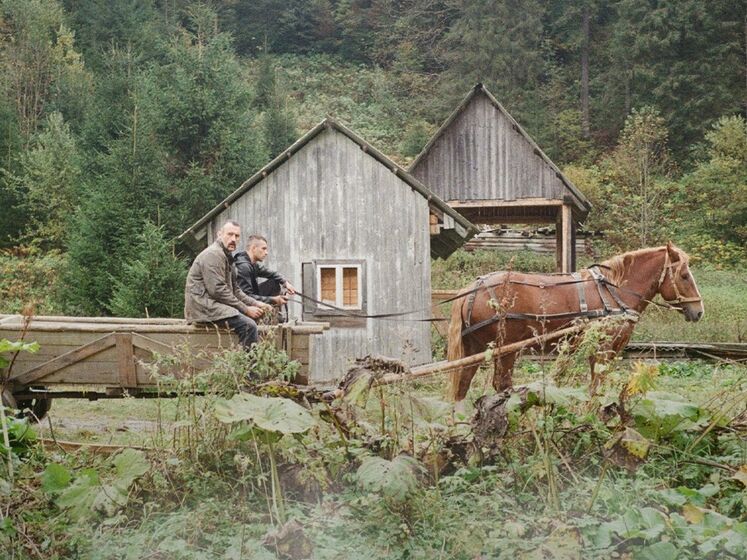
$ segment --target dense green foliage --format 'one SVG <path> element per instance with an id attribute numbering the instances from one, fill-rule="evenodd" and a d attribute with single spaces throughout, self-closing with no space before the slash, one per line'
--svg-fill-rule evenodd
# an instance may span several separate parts
<path id="1" fill-rule="evenodd" d="M 672 239 L 701 259 L 719 266 L 738 267 L 746 262 L 747 127 L 745 119 L 744 5 L 732 2 L 601 0 L 579 2 L 492 0 L 341 0 L 229 2 L 129 0 L 113 3 L 100 0 L 0 1 L 0 196 L 3 206 L 0 246 L 60 251 L 65 255 L 62 281 L 52 296 L 57 309 L 79 313 L 123 312 L 113 301 L 115 289 L 137 262 L 147 262 L 137 242 L 147 222 L 162 226 L 166 240 L 172 239 L 327 114 L 340 119 L 402 164 L 411 160 L 470 87 L 482 81 L 595 204 L 588 226 L 609 233 L 602 254 Z M 139 310 L 153 304 L 140 300 Z"/>
<path id="2" fill-rule="evenodd" d="M 179 399 L 56 403 L 64 424 L 51 420 L 59 437 L 91 438 L 86 408 L 109 424 L 99 440 L 148 446 L 146 451 L 125 448 L 110 456 L 86 452 L 64 453 L 38 444 L 35 432 L 48 433 L 45 423 L 32 427 L 7 415 L 0 420 L 11 446 L 0 445 L 0 544 L 9 558 L 25 558 L 42 549 L 46 558 L 120 559 L 158 557 L 179 559 L 224 558 L 475 558 L 667 558 L 700 559 L 743 558 L 747 552 L 747 454 L 743 405 L 747 387 L 743 364 L 715 365 L 696 362 L 660 364 L 610 364 L 596 398 L 588 396 L 586 360 L 563 354 L 559 361 L 524 362 L 517 373 L 517 389 L 486 430 L 470 416 L 461 421 L 439 397 L 444 387 L 439 378 L 370 389 L 371 373 L 360 376 L 343 399 L 311 405 L 286 399 L 283 385 L 254 387 L 268 394 L 239 393 L 249 357 L 242 352 L 226 352 L 211 369 L 179 381 L 167 375 L 158 377 L 163 391 L 175 391 Z M 496 399 L 481 373 L 469 396 Z M 122 427 L 117 415 L 139 418 L 135 434 Z M 164 359 L 168 370 L 174 359 Z"/>

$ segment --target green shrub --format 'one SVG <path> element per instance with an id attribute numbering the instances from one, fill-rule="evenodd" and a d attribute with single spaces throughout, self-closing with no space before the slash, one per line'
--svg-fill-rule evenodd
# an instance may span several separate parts
<path id="1" fill-rule="evenodd" d="M 14 252 L 6 251 L 0 253 L 0 312 L 9 314 L 18 313 L 31 306 L 36 314 L 56 314 L 61 310 L 54 298 L 54 291 L 56 282 L 65 263 L 65 256 L 56 251 L 41 253 L 34 250 L 19 249 Z"/>

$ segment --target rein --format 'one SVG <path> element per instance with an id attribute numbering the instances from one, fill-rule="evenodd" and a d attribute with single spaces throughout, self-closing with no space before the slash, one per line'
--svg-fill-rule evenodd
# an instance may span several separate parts
<path id="1" fill-rule="evenodd" d="M 685 263 L 684 259 L 673 264 L 667 251 L 665 261 L 657 286 L 658 292 L 668 273 L 677 299 L 667 300 L 663 304 L 647 299 L 639 293 L 611 282 L 601 270 L 609 267 L 602 264 L 595 264 L 587 269 L 590 274 L 590 278 L 581 278 L 577 272 L 571 275 L 573 279 L 554 283 L 524 281 L 512 279 L 509 273 L 507 278 L 499 282 L 491 283 L 483 281 L 496 273 L 478 278 L 474 288 L 440 301 L 434 305 L 440 306 L 467 297 L 469 306 L 466 327 L 462 332 L 462 337 L 483 327 L 503 319 L 540 321 L 585 318 L 596 318 L 617 315 L 630 315 L 636 317 L 640 315 L 624 303 L 618 294 L 618 290 L 636 297 L 640 300 L 667 309 L 683 310 L 677 304 L 703 301 L 700 297 L 683 298 L 677 285 L 676 278 Z M 507 284 L 523 285 L 542 289 L 567 285 L 577 285 L 579 289 L 580 311 L 551 314 L 510 313 L 500 314 L 472 325 L 470 321 L 475 297 L 478 292 L 484 289 L 489 290 L 495 300 L 494 288 Z M 448 321 L 447 318 L 404 319 L 405 316 L 428 311 L 431 307 L 395 313 L 366 314 L 339 307 L 296 291 L 296 295 L 319 306 L 327 308 L 347 317 L 380 320 L 392 320 L 402 322 L 431 322 Z M 597 310 L 588 310 L 582 285 L 594 281 L 604 308 Z M 609 293 L 617 307 L 612 304 L 604 294 L 603 286 Z M 303 301 L 289 300 L 299 304 Z"/>

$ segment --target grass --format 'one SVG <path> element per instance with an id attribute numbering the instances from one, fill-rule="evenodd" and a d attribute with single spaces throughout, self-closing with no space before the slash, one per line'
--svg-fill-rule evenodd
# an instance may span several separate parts
<path id="1" fill-rule="evenodd" d="M 695 534 L 699 522 L 694 518 L 678 533 L 675 527 L 682 512 L 717 511 L 735 523 L 746 520 L 747 503 L 740 506 L 739 482 L 729 480 L 727 472 L 690 461 L 684 450 L 693 436 L 661 440 L 635 474 L 614 466 L 600 479 L 604 443 L 609 435 L 603 425 L 584 416 L 583 407 L 549 407 L 529 411 L 515 428 L 504 449 L 493 460 L 465 464 L 434 481 L 424 479 L 404 503 L 362 491 L 356 482 L 355 467 L 346 469 L 331 489 L 307 496 L 285 477 L 287 514 L 303 528 L 297 539 L 306 539 L 313 548 L 312 558 L 329 559 L 384 557 L 393 558 L 668 558 L 732 558 L 721 545 L 713 555 L 701 554 L 698 547 L 705 539 Z M 219 558 L 277 558 L 261 544 L 271 526 L 260 491 L 247 492 L 247 482 L 230 466 L 243 457 L 239 447 L 228 451 L 223 466 L 190 468 L 173 454 L 166 471 L 177 486 L 168 486 L 158 467 L 142 481 L 131 506 L 104 524 L 61 524 L 65 514 L 56 512 L 57 525 L 43 520 L 47 541 L 53 544 L 65 542 L 70 557 L 97 559 L 159 558 L 180 559 Z M 697 403 L 717 406 L 720 395 L 747 391 L 747 368 L 740 366 L 714 366 L 698 362 L 671 363 L 657 378 L 657 390 L 674 392 Z M 77 401 L 62 401 L 53 409 L 56 414 L 86 419 L 104 418 L 115 427 L 131 415 L 154 421 L 156 402 L 129 400 L 91 402 L 85 411 Z M 730 430 L 719 430 L 706 439 L 708 445 L 691 458 L 735 465 L 747 464 L 747 441 L 743 435 L 729 442 Z M 314 438 L 305 438 L 301 446 L 291 438 L 282 452 L 286 465 L 301 460 L 302 472 L 312 473 L 319 466 L 302 449 L 312 449 Z M 552 374 L 551 363 L 524 362 L 516 373 L 517 384 L 543 380 Z M 639 534 L 621 539 L 613 532 L 610 544 L 605 544 L 605 531 L 623 521 Z M 490 392 L 487 369 L 483 368 L 474 382 L 470 400 Z M 442 378 L 413 388 L 413 395 L 440 395 L 444 387 Z M 550 453 L 551 471 L 546 470 L 541 446 L 551 438 L 559 451 Z M 629 364 L 618 362 L 612 388 L 630 373 Z M 656 555 L 661 539 L 675 546 L 676 556 Z M 550 479 L 557 487 L 558 506 L 548 501 Z M 711 534 L 723 534 L 728 528 L 714 518 Z M 140 433 L 141 444 L 148 444 L 151 435 Z M 539 434 L 536 445 L 530 434 L 533 429 Z M 57 557 L 53 545 L 48 558 Z M 711 497 L 698 497 L 700 489 Z M 326 447 L 324 453 L 340 452 Z M 34 529 L 28 521 L 23 530 Z M 161 404 L 171 408 L 173 400 Z"/>
<path id="2" fill-rule="evenodd" d="M 686 323 L 681 315 L 668 311 L 662 311 L 651 305 L 637 327 L 634 336 L 636 340 L 645 341 L 739 342 L 747 342 L 747 275 L 740 271 L 732 271 L 693 269 L 693 275 L 696 279 L 704 304 L 705 313 L 703 319 L 696 323 Z"/>

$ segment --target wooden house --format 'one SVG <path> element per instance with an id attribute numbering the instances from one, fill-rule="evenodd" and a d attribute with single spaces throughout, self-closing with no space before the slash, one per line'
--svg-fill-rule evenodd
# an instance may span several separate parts
<path id="1" fill-rule="evenodd" d="M 566 272 L 575 270 L 575 232 L 577 224 L 584 220 L 591 208 L 589 201 L 562 173 L 526 132 L 482 84 L 478 84 L 470 92 L 434 135 L 409 168 L 411 173 L 451 206 L 475 224 L 530 224 L 557 223 L 556 247 L 558 270 Z"/>
<path id="2" fill-rule="evenodd" d="M 284 275 L 307 296 L 343 309 L 344 313 L 309 301 L 289 304 L 290 319 L 330 322 L 331 328 L 313 341 L 310 356 L 311 381 L 338 379 L 349 367 L 354 358 L 375 354 L 399 358 L 412 365 L 431 361 L 430 323 L 415 321 L 429 316 L 431 257 L 447 257 L 477 232 L 475 226 L 445 203 L 411 175 L 343 125 L 326 118 L 246 182 L 180 237 L 200 249 L 213 241 L 218 228 L 229 218 L 242 225 L 242 238 L 257 233 L 267 237 L 270 251 L 266 264 Z M 368 319 L 354 316 L 394 313 L 419 309 L 405 321 Z"/>

